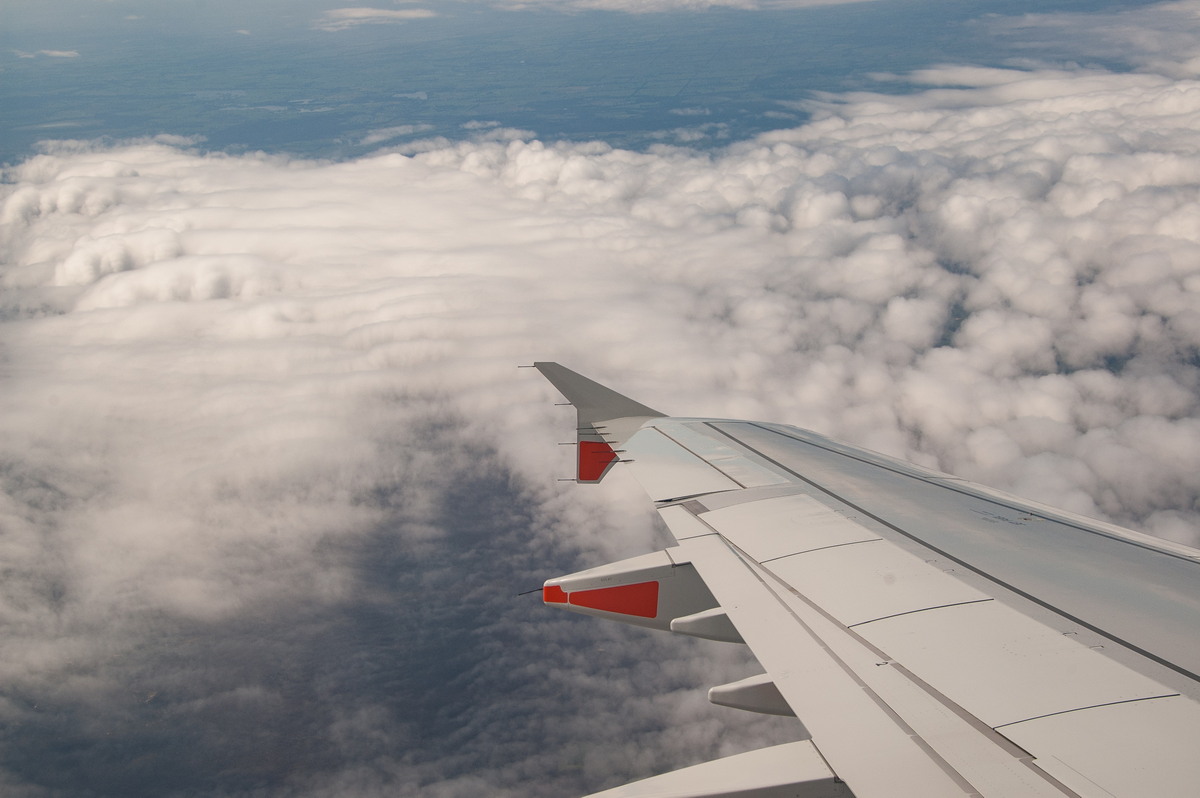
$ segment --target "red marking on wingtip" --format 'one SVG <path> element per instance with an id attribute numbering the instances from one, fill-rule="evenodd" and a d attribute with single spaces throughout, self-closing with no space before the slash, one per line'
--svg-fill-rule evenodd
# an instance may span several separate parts
<path id="1" fill-rule="evenodd" d="M 578 447 L 578 477 L 580 481 L 591 482 L 600 481 L 609 465 L 618 458 L 616 454 L 607 442 L 599 441 L 580 441 Z"/>
<path id="2" fill-rule="evenodd" d="M 655 618 L 658 612 L 659 581 L 652 581 L 628 585 L 580 591 L 572 591 L 569 602 L 573 605 L 620 614 L 649 618 Z"/>
<path id="3" fill-rule="evenodd" d="M 543 599 L 544 603 L 559 603 L 564 604 L 568 603 L 568 595 L 562 588 L 556 585 L 548 585 L 543 587 Z"/>

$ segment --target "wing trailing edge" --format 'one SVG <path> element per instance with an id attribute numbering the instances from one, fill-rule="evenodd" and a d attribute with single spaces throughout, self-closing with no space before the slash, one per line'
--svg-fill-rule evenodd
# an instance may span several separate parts
<path id="1" fill-rule="evenodd" d="M 585 798 L 854 798 L 847 784 L 837 779 L 811 741 L 800 741 L 751 751 L 705 763 L 590 795 Z"/>

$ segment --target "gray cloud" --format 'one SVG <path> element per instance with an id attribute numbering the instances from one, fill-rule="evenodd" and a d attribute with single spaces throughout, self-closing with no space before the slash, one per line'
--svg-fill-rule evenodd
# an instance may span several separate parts
<path id="1" fill-rule="evenodd" d="M 1048 502 L 1195 544 L 1200 520 L 1200 319 L 1196 312 L 1200 257 L 1200 86 L 1169 71 L 1115 74 L 1095 69 L 980 70 L 943 66 L 914 76 L 932 88 L 912 96 L 848 95 L 819 98 L 812 123 L 708 154 L 670 146 L 639 154 L 596 144 L 540 143 L 501 128 L 470 142 L 429 141 L 343 163 L 197 153 L 186 140 L 53 147 L 12 170 L 3 188 L 0 317 L 0 610 L 6 641 L 0 783 L 15 795 L 247 795 L 562 795 L 789 738 L 789 724 L 708 707 L 701 687 L 753 673 L 745 652 L 562 616 L 512 594 L 553 575 L 666 544 L 624 473 L 591 491 L 558 485 L 570 467 L 555 442 L 571 422 L 547 385 L 515 364 L 556 358 L 667 411 L 789 421 Z"/>

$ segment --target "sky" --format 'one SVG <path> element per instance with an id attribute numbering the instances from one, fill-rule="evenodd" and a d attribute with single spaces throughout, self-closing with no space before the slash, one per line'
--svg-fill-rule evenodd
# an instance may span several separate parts
<path id="1" fill-rule="evenodd" d="M 582 793 L 797 736 L 795 723 L 708 705 L 706 688 L 759 672 L 744 649 L 567 616 L 526 594 L 548 578 L 668 545 L 636 484 L 619 469 L 597 487 L 569 485 L 571 412 L 526 363 L 554 359 L 664 412 L 792 423 L 1040 501 L 1196 546 L 1200 536 L 1200 3 L 977 3 L 944 19 L 914 3 L 837 4 L 581 3 L 238 4 L 215 0 L 171 7 L 125 2 L 6 3 L 3 11 L 0 230 L 0 790 L 11 796 L 556 796 Z M 641 45 L 613 59 L 610 47 L 639 31 Z M 895 21 L 912 11 L 913 28 L 897 36 Z"/>

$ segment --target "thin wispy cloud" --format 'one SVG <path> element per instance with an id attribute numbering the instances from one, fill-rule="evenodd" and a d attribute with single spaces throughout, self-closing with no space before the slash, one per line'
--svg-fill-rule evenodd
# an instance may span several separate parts
<path id="1" fill-rule="evenodd" d="M 359 145 L 364 146 L 371 146 L 399 138 L 412 136 L 432 129 L 432 125 L 424 124 L 406 125 L 394 126 L 372 130 L 360 140 Z"/>
<path id="2" fill-rule="evenodd" d="M 75 50 L 48 50 L 44 49 L 34 52 L 30 52 L 18 50 L 13 51 L 18 58 L 26 59 L 30 59 L 39 57 L 71 59 L 80 57 L 80 53 Z"/>
<path id="3" fill-rule="evenodd" d="M 366 7 L 348 7 L 328 10 L 324 12 L 321 18 L 313 23 L 314 28 L 330 31 L 341 31 L 364 25 L 394 24 L 435 17 L 438 13 L 428 8 L 383 9 Z"/>

